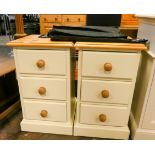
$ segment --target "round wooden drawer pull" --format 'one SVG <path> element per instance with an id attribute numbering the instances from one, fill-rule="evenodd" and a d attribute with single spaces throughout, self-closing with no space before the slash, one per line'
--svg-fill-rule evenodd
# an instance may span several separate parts
<path id="1" fill-rule="evenodd" d="M 47 117 L 48 113 L 48 111 L 47 110 L 43 110 L 40 112 L 40 116 L 43 117 Z"/>
<path id="2" fill-rule="evenodd" d="M 101 93 L 102 97 L 104 98 L 108 98 L 109 96 L 109 91 L 107 90 L 103 90 Z"/>
<path id="3" fill-rule="evenodd" d="M 110 63 L 105 63 L 104 66 L 104 70 L 107 71 L 111 71 L 112 69 L 112 64 Z"/>
<path id="4" fill-rule="evenodd" d="M 41 87 L 38 89 L 38 93 L 41 95 L 44 95 L 46 92 L 46 88 L 45 87 Z"/>
<path id="5" fill-rule="evenodd" d="M 101 114 L 99 115 L 99 119 L 101 122 L 105 122 L 107 118 L 105 114 Z"/>
<path id="6" fill-rule="evenodd" d="M 36 64 L 38 68 L 42 68 L 45 67 L 45 61 L 41 59 L 39 60 L 38 60 Z"/>

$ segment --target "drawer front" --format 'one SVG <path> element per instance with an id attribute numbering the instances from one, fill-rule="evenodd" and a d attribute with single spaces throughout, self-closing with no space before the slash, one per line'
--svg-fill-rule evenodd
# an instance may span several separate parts
<path id="1" fill-rule="evenodd" d="M 46 22 L 61 22 L 62 20 L 61 15 L 41 15 L 40 17 L 40 21 L 41 23 Z"/>
<path id="2" fill-rule="evenodd" d="M 105 103 L 122 104 L 128 104 L 132 93 L 133 93 L 132 84 L 132 82 L 126 82 L 114 81 L 110 81 L 92 80 L 82 80 L 81 93 L 81 101 L 98 102 Z"/>
<path id="3" fill-rule="evenodd" d="M 105 52 L 99 52 L 83 51 L 82 66 L 82 76 L 101 77 L 121 78 L 131 78 L 136 77 L 138 67 L 140 58 L 140 54 L 138 53 L 131 53 Z"/>
<path id="4" fill-rule="evenodd" d="M 127 107 L 103 106 L 95 105 L 81 104 L 80 113 L 80 123 L 96 125 L 103 125 L 120 126 L 126 126 L 128 122 L 129 114 Z"/>
<path id="5" fill-rule="evenodd" d="M 52 29 L 53 27 L 53 25 L 55 25 L 59 26 L 61 24 L 59 23 L 43 23 L 44 28 L 48 28 Z"/>
<path id="6" fill-rule="evenodd" d="M 51 121 L 55 121 L 66 122 L 66 103 L 55 103 L 51 101 L 52 102 L 48 101 L 24 101 L 24 110 L 26 119 L 40 120 Z"/>
<path id="7" fill-rule="evenodd" d="M 86 22 L 86 15 L 62 15 L 62 23 L 67 22 L 77 22 L 75 23 L 80 22 Z"/>
<path id="8" fill-rule="evenodd" d="M 18 65 L 18 71 L 21 73 L 38 74 L 45 74 L 62 75 L 66 75 L 67 57 L 67 52 L 69 52 L 70 51 L 49 50 L 17 50 L 16 55 L 17 60 L 16 61 Z M 42 66 L 38 66 L 39 63 Z"/>
<path id="9" fill-rule="evenodd" d="M 62 100 L 66 100 L 66 82 L 67 84 L 66 79 L 50 78 L 45 78 L 27 77 L 20 77 L 20 82 L 21 86 L 22 96 L 25 98 L 44 99 L 51 99 Z"/>
<path id="10" fill-rule="evenodd" d="M 63 22 L 62 25 L 65 26 L 85 26 L 87 24 L 84 22 Z"/>

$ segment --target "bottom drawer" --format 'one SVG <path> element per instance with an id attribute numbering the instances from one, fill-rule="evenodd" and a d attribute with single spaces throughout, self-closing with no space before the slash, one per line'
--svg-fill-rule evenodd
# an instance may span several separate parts
<path id="1" fill-rule="evenodd" d="M 129 111 L 127 107 L 110 106 L 94 105 L 85 104 L 81 104 L 80 111 L 80 123 L 87 124 L 102 125 L 119 126 L 126 126 L 128 122 L 129 115 Z"/>
<path id="2" fill-rule="evenodd" d="M 62 103 L 46 101 L 24 101 L 24 111 L 26 119 L 41 120 L 51 121 L 62 122 L 66 122 L 66 103 Z"/>

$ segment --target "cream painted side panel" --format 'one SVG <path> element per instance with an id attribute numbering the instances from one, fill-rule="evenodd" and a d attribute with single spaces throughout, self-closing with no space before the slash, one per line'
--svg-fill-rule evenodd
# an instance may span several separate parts
<path id="1" fill-rule="evenodd" d="M 20 73 L 37 74 L 45 74 L 62 75 L 66 75 L 67 73 L 67 52 L 71 52 L 68 50 L 46 50 L 48 49 L 42 50 L 23 50 L 19 49 L 21 50 L 16 50 L 16 59 L 18 66 L 18 72 Z M 42 61 L 43 59 L 45 63 L 45 67 L 40 69 L 36 66 L 37 61 L 41 59 Z"/>
<path id="2" fill-rule="evenodd" d="M 131 96 L 132 92 L 133 94 L 133 88 L 132 90 L 133 83 L 131 82 L 112 81 L 94 80 L 82 80 L 81 89 L 81 101 L 100 102 L 104 104 L 104 103 L 125 104 L 129 104 L 129 100 Z M 108 90 L 109 92 L 109 97 L 107 98 L 102 97 L 101 93 L 102 91 L 103 90 Z"/>
<path id="3" fill-rule="evenodd" d="M 48 121 L 65 122 L 67 121 L 66 116 L 67 112 L 66 114 L 66 103 L 62 103 L 50 101 L 41 100 L 43 101 L 37 100 L 34 101 L 30 100 L 24 100 L 24 106 L 26 119 L 39 120 Z M 47 117 L 41 117 L 40 114 L 42 110 L 46 110 L 48 112 Z"/>
<path id="4" fill-rule="evenodd" d="M 53 99 L 62 100 L 66 100 L 66 93 L 67 89 L 66 84 L 66 79 L 49 78 L 45 78 L 27 77 L 20 77 L 21 90 L 24 98 L 44 99 Z M 38 93 L 38 89 L 41 87 L 45 87 L 46 89 L 46 93 L 45 95 L 41 95 Z"/>
<path id="5" fill-rule="evenodd" d="M 152 84 L 151 86 L 148 100 L 146 110 L 144 114 L 143 125 L 142 123 L 142 128 L 147 129 L 155 129 L 155 72 L 154 70 L 154 75 L 152 80 Z"/>
<path id="6" fill-rule="evenodd" d="M 103 125 L 120 126 L 126 126 L 128 122 L 129 116 L 129 112 L 128 107 L 107 106 L 95 105 L 81 104 L 80 111 L 80 123 L 96 125 Z M 101 114 L 105 114 L 107 119 L 106 120 L 105 122 L 101 122 L 99 119 L 99 115 Z"/>
<path id="7" fill-rule="evenodd" d="M 137 74 L 137 70 L 139 65 L 140 56 L 140 53 L 124 53 L 117 51 L 119 52 L 99 52 L 87 51 L 83 51 L 82 68 L 82 76 L 102 77 L 121 78 L 126 78 L 131 79 L 132 77 L 134 80 Z M 104 64 L 107 63 L 111 63 L 112 65 L 112 71 L 105 71 L 104 68 Z"/>

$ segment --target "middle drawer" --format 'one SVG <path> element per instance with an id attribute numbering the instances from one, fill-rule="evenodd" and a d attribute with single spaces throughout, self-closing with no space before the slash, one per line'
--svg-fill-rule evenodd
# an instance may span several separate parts
<path id="1" fill-rule="evenodd" d="M 133 83 L 131 82 L 115 81 L 111 81 L 93 80 L 82 80 L 81 89 L 81 101 L 83 101 L 88 102 L 86 101 L 93 102 L 98 102 L 109 103 L 128 104 L 130 96 L 131 96 L 133 89 L 132 90 L 133 86 L 132 88 Z"/>
<path id="2" fill-rule="evenodd" d="M 47 99 L 62 100 L 66 100 L 67 96 L 66 88 L 67 84 L 65 83 L 67 83 L 66 79 L 51 78 L 47 78 L 31 77 L 20 77 L 21 90 L 23 98 L 27 98 L 42 99 Z"/>

